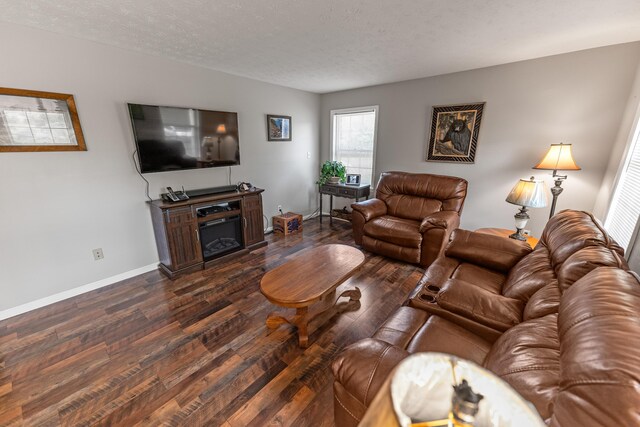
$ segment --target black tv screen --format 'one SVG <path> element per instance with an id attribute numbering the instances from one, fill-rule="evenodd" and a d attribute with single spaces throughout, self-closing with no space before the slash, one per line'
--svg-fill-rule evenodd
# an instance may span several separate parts
<path id="1" fill-rule="evenodd" d="M 240 165 L 237 113 L 203 110 L 188 108 L 170 107 L 134 104 L 129 103 L 128 107 L 132 123 L 141 172 L 146 173 L 201 168 Z"/>

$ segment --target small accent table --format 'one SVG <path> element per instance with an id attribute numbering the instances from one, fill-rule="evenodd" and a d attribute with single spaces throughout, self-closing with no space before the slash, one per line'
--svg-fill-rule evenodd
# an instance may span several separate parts
<path id="1" fill-rule="evenodd" d="M 330 208 L 329 212 L 330 222 L 332 224 L 333 196 L 354 199 L 357 203 L 360 198 L 368 199 L 370 192 L 370 185 L 361 185 L 331 184 L 325 184 L 320 186 L 319 193 L 320 191 L 320 213 L 319 218 L 322 223 L 322 195 L 325 194 L 330 196 Z"/>
<path id="2" fill-rule="evenodd" d="M 474 231 L 498 236 L 509 238 L 509 236 L 515 232 L 511 230 L 499 228 L 481 228 Z M 533 250 L 540 239 L 530 236 L 528 236 L 526 241 Z"/>

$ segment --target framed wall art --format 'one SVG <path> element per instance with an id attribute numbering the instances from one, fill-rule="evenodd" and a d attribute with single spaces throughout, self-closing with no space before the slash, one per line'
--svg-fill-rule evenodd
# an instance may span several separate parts
<path id="1" fill-rule="evenodd" d="M 475 103 L 471 104 L 444 106 L 433 106 L 429 139 L 426 160 L 431 161 L 466 163 L 474 163 L 477 147 L 479 130 L 485 103 Z"/>
<path id="2" fill-rule="evenodd" d="M 291 116 L 273 115 L 267 115 L 267 131 L 268 141 L 292 141 L 292 131 Z"/>
<path id="3" fill-rule="evenodd" d="M 0 152 L 74 151 L 87 151 L 73 95 L 58 93 L 6 88 L 0 88 Z"/>

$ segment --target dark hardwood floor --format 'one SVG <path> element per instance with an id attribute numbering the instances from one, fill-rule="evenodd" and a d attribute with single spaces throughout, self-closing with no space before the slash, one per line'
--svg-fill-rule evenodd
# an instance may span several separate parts
<path id="1" fill-rule="evenodd" d="M 286 261 L 288 256 L 309 247 L 327 243 L 353 244 L 350 224 L 338 221 L 329 226 L 326 219 L 321 227 L 316 219 L 305 222 L 304 234 L 285 237 L 268 235 L 269 245 L 233 261 L 171 281 L 155 271 L 0 322 L 0 425 L 54 426 L 59 425 L 187 425 L 261 426 L 266 425 L 333 426 L 333 401 L 331 361 L 346 345 L 373 334 L 389 313 L 402 303 L 421 275 L 420 268 L 367 253 L 365 266 L 339 288 L 356 285 L 362 290 L 361 308 L 311 323 L 309 348 L 299 349 L 294 327 L 286 325 L 268 334 L 264 322 L 269 312 L 278 310 L 259 293 L 259 282 L 265 272 Z"/>

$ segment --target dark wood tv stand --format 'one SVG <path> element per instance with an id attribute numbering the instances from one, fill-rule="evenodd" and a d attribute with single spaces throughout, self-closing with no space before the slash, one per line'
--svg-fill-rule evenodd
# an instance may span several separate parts
<path id="1" fill-rule="evenodd" d="M 215 264 L 244 254 L 254 249 L 267 245 L 264 238 L 262 200 L 261 193 L 265 190 L 256 188 L 252 191 L 235 191 L 191 198 L 185 201 L 177 202 L 169 202 L 162 200 L 149 201 L 154 231 L 160 262 L 159 267 L 162 272 L 172 279 L 180 275 L 203 269 Z M 204 259 L 202 250 L 199 223 L 228 217 L 240 215 L 241 220 L 242 238 L 241 247 L 235 251 L 208 261 Z M 197 209 L 217 203 L 229 203 L 240 207 L 227 212 L 219 212 L 210 214 L 205 217 L 198 217 L 196 213 Z"/>

